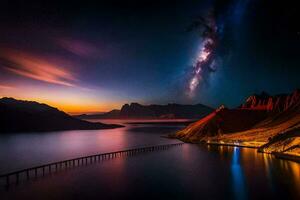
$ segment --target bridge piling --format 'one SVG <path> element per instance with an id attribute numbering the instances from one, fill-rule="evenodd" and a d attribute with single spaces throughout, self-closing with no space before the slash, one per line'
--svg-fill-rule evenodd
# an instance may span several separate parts
<path id="1" fill-rule="evenodd" d="M 161 145 L 146 147 L 142 147 L 133 149 L 129 149 L 120 151 L 111 152 L 86 156 L 62 161 L 46 164 L 39 166 L 29 168 L 1 175 L 0 174 L 0 179 L 5 179 L 5 183 L 7 187 L 12 183 L 14 183 L 19 184 L 20 180 L 20 174 L 22 179 L 22 181 L 24 176 L 25 180 L 30 180 L 30 171 L 34 171 L 34 178 L 38 177 L 40 173 L 38 171 L 40 168 L 42 171 L 42 176 L 45 176 L 45 171 L 47 167 L 50 175 L 52 172 L 52 165 L 56 173 L 60 170 L 76 167 L 77 166 L 86 165 L 89 163 L 94 163 L 98 161 L 108 160 L 111 159 L 120 157 L 131 156 L 135 155 L 139 153 L 144 153 L 151 152 L 157 150 L 162 150 L 169 149 L 170 147 L 182 145 L 184 143 L 178 143 L 176 144 L 169 144 Z M 15 181 L 11 182 L 10 177 L 11 176 L 15 176 Z"/>

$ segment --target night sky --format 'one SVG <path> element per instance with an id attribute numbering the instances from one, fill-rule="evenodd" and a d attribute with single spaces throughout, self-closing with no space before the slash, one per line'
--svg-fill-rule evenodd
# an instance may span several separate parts
<path id="1" fill-rule="evenodd" d="M 47 103 L 69 112 L 84 112 L 107 111 L 128 102 L 153 103 L 161 104 L 170 103 L 201 103 L 216 107 L 223 103 L 230 107 L 239 105 L 250 94 L 266 91 L 271 94 L 290 92 L 300 86 L 300 9 L 295 1 L 253 0 L 151 1 L 112 1 L 93 3 L 87 1 L 77 2 L 50 2 L 10 1 L 2 0 L 0 8 L 0 96 L 7 96 L 21 99 L 34 100 Z"/>

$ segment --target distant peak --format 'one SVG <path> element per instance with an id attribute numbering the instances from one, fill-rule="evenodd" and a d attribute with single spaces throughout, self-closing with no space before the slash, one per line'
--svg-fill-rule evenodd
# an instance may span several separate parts
<path id="1" fill-rule="evenodd" d="M 4 97 L 0 99 L 0 102 L 3 104 L 20 108 L 29 108 L 39 110 L 59 110 L 56 108 L 51 106 L 44 103 L 42 103 L 34 101 L 26 100 L 21 100 L 10 97 Z"/>
<path id="2" fill-rule="evenodd" d="M 272 96 L 265 92 L 260 93 L 262 94 L 257 95 L 253 95 L 247 98 L 246 102 L 241 105 L 240 108 L 247 109 L 261 110 L 274 111 L 278 112 L 286 110 L 290 107 L 294 105 L 299 103 L 300 99 L 300 93 L 299 88 L 292 93 L 288 94 L 281 94 Z"/>
<path id="3" fill-rule="evenodd" d="M 2 97 L 0 100 L 1 101 L 17 101 L 17 100 L 11 97 Z"/>

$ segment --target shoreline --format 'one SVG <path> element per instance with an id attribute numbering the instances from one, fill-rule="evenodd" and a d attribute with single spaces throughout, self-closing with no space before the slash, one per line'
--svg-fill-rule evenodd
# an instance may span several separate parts
<path id="1" fill-rule="evenodd" d="M 272 153 L 276 158 L 281 159 L 292 161 L 299 163 L 300 163 L 300 156 L 292 155 L 283 153 L 275 152 L 276 153 Z"/>
<path id="2" fill-rule="evenodd" d="M 217 142 L 204 142 L 200 143 L 192 142 L 187 142 L 182 140 L 175 137 L 166 136 L 166 138 L 173 139 L 177 139 L 185 143 L 198 144 L 212 145 L 219 146 L 228 146 L 233 147 L 248 148 L 257 149 L 258 154 L 259 153 L 270 154 L 274 156 L 275 158 L 285 160 L 294 162 L 299 163 L 300 163 L 300 156 L 293 155 L 284 153 L 276 152 L 268 153 L 260 151 L 258 151 L 260 147 L 261 146 L 254 146 L 242 144 L 223 143 Z"/>
<path id="3" fill-rule="evenodd" d="M 259 153 L 270 154 L 274 156 L 275 158 L 279 159 L 286 160 L 294 162 L 300 163 L 300 156 L 293 155 L 285 153 L 276 152 L 268 153 L 260 151 L 257 152 Z M 223 143 L 209 142 L 204 143 L 209 145 L 224 146 L 228 146 L 237 147 L 246 148 L 259 149 L 259 147 L 247 145 L 243 145 L 229 144 Z"/>
<path id="4" fill-rule="evenodd" d="M 205 142 L 205 144 L 211 145 L 222 146 L 226 146 L 239 147 L 248 148 L 257 149 L 260 147 L 247 145 L 237 144 L 226 143 L 210 142 Z"/>

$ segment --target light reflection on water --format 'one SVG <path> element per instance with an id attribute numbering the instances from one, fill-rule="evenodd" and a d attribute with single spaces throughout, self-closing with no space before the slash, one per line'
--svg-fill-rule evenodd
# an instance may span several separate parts
<path id="1" fill-rule="evenodd" d="M 243 170 L 240 164 L 240 149 L 236 147 L 234 147 L 232 157 L 231 166 L 232 182 L 233 190 L 236 199 L 246 199 L 247 195 L 244 177 Z M 222 146 L 221 148 L 223 148 Z"/>
<path id="2" fill-rule="evenodd" d="M 283 186 L 288 187 L 296 195 L 300 196 L 300 164 L 292 161 L 277 159 L 271 154 L 259 153 L 255 149 L 249 148 L 241 148 L 228 146 L 224 146 L 208 145 L 207 148 L 210 152 L 219 153 L 221 158 L 227 160 L 225 159 L 231 158 L 231 164 L 230 162 L 231 170 L 232 188 L 234 195 L 235 199 L 247 199 L 250 193 L 249 189 L 254 190 L 258 188 L 252 187 L 254 188 L 249 187 L 249 183 L 257 182 L 257 187 L 263 182 L 267 183 L 268 189 L 274 193 L 282 189 Z"/>

